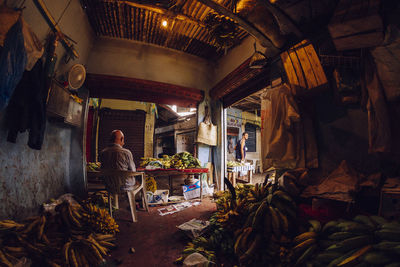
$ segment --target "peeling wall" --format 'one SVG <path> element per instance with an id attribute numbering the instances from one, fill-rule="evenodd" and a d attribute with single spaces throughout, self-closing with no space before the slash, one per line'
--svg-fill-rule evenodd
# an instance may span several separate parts
<path id="1" fill-rule="evenodd" d="M 47 123 L 43 145 L 41 151 L 30 149 L 27 145 L 28 133 L 19 134 L 15 145 L 6 141 L 7 131 L 4 126 L 4 112 L 0 112 L 0 182 L 1 186 L 0 197 L 0 219 L 9 218 L 19 219 L 37 213 L 41 204 L 52 198 L 56 198 L 62 194 L 68 192 L 82 194 L 84 182 L 84 153 L 82 144 L 83 140 L 82 136 L 83 128 L 73 127 L 60 123 Z M 72 0 L 66 10 L 69 0 L 59 0 L 55 1 L 45 0 L 46 5 L 61 28 L 68 36 L 78 42 L 76 48 L 80 56 L 77 60 L 71 61 L 66 65 L 61 61 L 65 50 L 60 44 L 56 51 L 58 56 L 57 75 L 63 74 L 75 63 L 86 63 L 93 41 L 93 34 L 85 14 L 80 5 L 79 0 Z M 23 16 L 40 40 L 44 40 L 50 29 L 32 1 L 26 1 Z M 19 6 L 22 1 L 15 0 L 6 2 L 11 7 Z M 59 19 L 65 9 L 64 15 Z"/>
<path id="2" fill-rule="evenodd" d="M 37 213 L 39 205 L 53 197 L 56 197 L 63 193 L 70 186 L 69 177 L 69 168 L 70 148 L 71 128 L 52 124 L 48 123 L 47 126 L 42 150 L 33 150 L 27 146 L 28 138 L 28 133 L 19 134 L 15 145 L 6 141 L 7 133 L 3 126 L 0 130 L 0 171 L 0 182 L 1 186 L 0 195 L 0 218 L 22 218 L 28 215 Z"/>

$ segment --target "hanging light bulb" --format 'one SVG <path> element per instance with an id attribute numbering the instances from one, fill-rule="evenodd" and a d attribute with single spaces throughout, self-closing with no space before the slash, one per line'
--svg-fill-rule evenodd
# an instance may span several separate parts
<path id="1" fill-rule="evenodd" d="M 166 28 L 168 25 L 168 24 L 167 20 L 163 19 L 165 20 L 162 20 L 162 26 Z"/>
<path id="2" fill-rule="evenodd" d="M 262 52 L 258 51 L 257 52 L 256 45 L 256 41 L 254 44 L 254 50 L 255 50 L 250 60 L 249 67 L 252 68 L 260 68 L 264 67 L 267 63 L 267 58 Z"/>

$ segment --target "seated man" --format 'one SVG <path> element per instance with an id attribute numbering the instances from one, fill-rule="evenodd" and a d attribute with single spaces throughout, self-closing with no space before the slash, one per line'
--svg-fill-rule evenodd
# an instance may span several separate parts
<path id="1" fill-rule="evenodd" d="M 106 169 L 127 170 L 135 172 L 136 170 L 135 164 L 133 160 L 132 152 L 127 149 L 123 148 L 124 142 L 124 135 L 121 130 L 113 130 L 110 137 L 110 144 L 106 148 L 101 151 L 99 159 L 100 159 L 102 169 Z M 135 177 L 130 177 L 126 182 L 125 190 L 126 190 L 135 186 Z"/>

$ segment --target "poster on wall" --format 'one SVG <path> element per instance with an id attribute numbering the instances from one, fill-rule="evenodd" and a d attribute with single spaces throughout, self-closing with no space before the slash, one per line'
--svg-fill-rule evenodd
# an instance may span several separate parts
<path id="1" fill-rule="evenodd" d="M 228 154 L 234 154 L 235 150 L 235 148 L 237 141 L 238 136 L 237 138 L 237 136 L 229 135 L 227 136 L 228 142 L 228 146 L 227 148 Z"/>
<path id="2" fill-rule="evenodd" d="M 232 108 L 227 108 L 227 126 L 230 127 L 235 127 L 240 128 L 242 124 L 242 111 L 238 109 Z"/>

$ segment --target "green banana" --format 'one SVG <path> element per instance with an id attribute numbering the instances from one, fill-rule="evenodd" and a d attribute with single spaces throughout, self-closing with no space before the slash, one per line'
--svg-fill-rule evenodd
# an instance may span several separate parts
<path id="1" fill-rule="evenodd" d="M 328 234 L 337 229 L 337 226 L 339 222 L 334 220 L 335 221 L 331 221 L 327 223 L 323 226 L 322 231 L 323 233 Z"/>
<path id="2" fill-rule="evenodd" d="M 327 248 L 327 251 L 332 250 L 330 251 L 346 252 L 353 249 L 370 244 L 373 240 L 373 237 L 372 237 L 368 235 L 363 235 L 365 236 L 358 236 L 346 239 L 331 246 Z"/>
<path id="3" fill-rule="evenodd" d="M 399 231 L 400 233 L 400 223 L 394 221 L 392 222 L 386 223 L 381 225 L 382 230 L 383 229 L 387 229 L 390 230 Z"/>
<path id="4" fill-rule="evenodd" d="M 360 233 L 369 232 L 373 230 L 370 226 L 356 222 L 351 221 L 348 221 L 340 223 L 336 226 L 340 229 L 345 232 L 355 232 Z"/>
<path id="5" fill-rule="evenodd" d="M 357 234 L 349 232 L 337 232 L 335 233 L 334 233 L 328 236 L 329 239 L 334 240 L 342 240 L 356 236 Z"/>
<path id="6" fill-rule="evenodd" d="M 400 246 L 400 242 L 388 241 L 383 241 L 379 243 L 374 245 L 373 246 L 374 249 L 383 250 L 391 250 L 395 248 L 396 246 Z"/>
<path id="7" fill-rule="evenodd" d="M 387 220 L 384 218 L 380 216 L 378 216 L 372 215 L 374 216 L 370 216 L 370 218 L 375 224 L 380 226 L 387 223 Z"/>
<path id="8" fill-rule="evenodd" d="M 391 241 L 400 242 L 400 231 L 395 231 L 387 229 L 381 229 L 383 230 L 375 231 L 375 236 L 382 240 Z"/>
<path id="9" fill-rule="evenodd" d="M 328 267 L 331 267 L 336 266 L 343 261 L 349 257 L 353 254 L 355 253 L 360 249 L 356 248 L 358 249 L 354 249 L 335 259 L 329 263 Z"/>
<path id="10" fill-rule="evenodd" d="M 373 228 L 375 228 L 375 224 L 370 218 L 370 217 L 363 215 L 358 215 L 353 218 L 353 221 L 363 224 L 367 225 Z"/>
<path id="11" fill-rule="evenodd" d="M 363 260 L 368 263 L 370 264 L 377 265 L 381 265 L 390 263 L 392 260 L 386 253 L 382 252 L 373 251 L 364 255 Z"/>
<path id="12" fill-rule="evenodd" d="M 319 262 L 320 263 L 329 263 L 338 258 L 343 255 L 341 254 L 343 253 L 331 251 L 326 251 L 321 253 L 320 253 L 315 257 L 315 261 Z"/>
<path id="13" fill-rule="evenodd" d="M 262 227 L 261 223 L 265 214 L 265 210 L 269 207 L 266 201 L 263 201 L 259 207 L 258 208 L 254 216 L 252 223 L 252 227 L 255 229 L 262 229 Z"/>
<path id="14" fill-rule="evenodd" d="M 371 245 L 369 245 L 360 249 L 349 257 L 338 264 L 337 266 L 346 266 L 351 265 L 357 262 L 360 257 L 366 253 L 372 248 Z"/>
<path id="15" fill-rule="evenodd" d="M 317 248 L 318 246 L 315 244 L 312 245 L 303 253 L 301 257 L 300 256 L 296 262 L 295 266 L 299 266 L 300 265 L 312 256 L 314 252 Z"/>
<path id="16" fill-rule="evenodd" d="M 270 213 L 272 218 L 272 230 L 276 238 L 280 239 L 281 233 L 280 224 L 278 215 L 273 207 L 269 206 Z"/>

